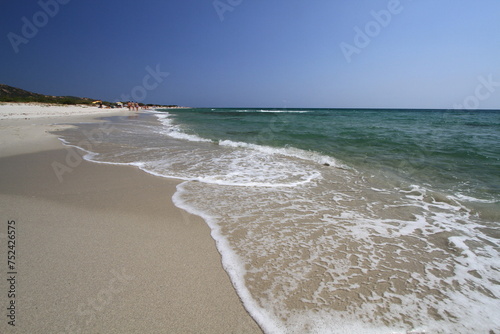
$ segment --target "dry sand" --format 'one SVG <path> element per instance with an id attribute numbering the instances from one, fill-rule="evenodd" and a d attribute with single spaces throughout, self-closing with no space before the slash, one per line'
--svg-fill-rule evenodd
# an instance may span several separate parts
<path id="1" fill-rule="evenodd" d="M 243 307 L 224 270 L 209 229 L 201 219 L 176 208 L 171 201 L 177 181 L 149 175 L 133 167 L 96 164 L 83 161 L 60 183 L 51 166 L 53 161 L 64 161 L 67 151 L 55 137 L 44 132 L 61 127 L 52 123 L 90 120 L 77 114 L 61 116 L 45 115 L 0 121 L 0 216 L 0 255 L 3 259 L 0 268 L 0 307 L 4 310 L 0 319 L 0 333 L 262 333 L 259 328 Z M 7 222 L 14 219 L 16 230 L 16 269 L 15 294 L 16 316 L 15 327 L 9 326 L 6 309 L 13 298 L 8 298 L 9 283 L 7 279 Z"/>
<path id="2" fill-rule="evenodd" d="M 4 157 L 6 156 L 37 152 L 50 149 L 61 148 L 60 141 L 54 136 L 47 135 L 47 131 L 54 131 L 65 127 L 59 124 L 67 123 L 84 122 L 93 121 L 96 116 L 126 115 L 133 113 L 125 109 L 100 109 L 96 107 L 82 106 L 59 106 L 47 104 L 31 103 L 0 103 L 0 156 Z"/>

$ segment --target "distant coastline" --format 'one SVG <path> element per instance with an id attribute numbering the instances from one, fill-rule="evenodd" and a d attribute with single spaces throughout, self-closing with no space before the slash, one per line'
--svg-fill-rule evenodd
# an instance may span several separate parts
<path id="1" fill-rule="evenodd" d="M 95 104 L 102 104 L 103 106 L 110 107 L 122 105 L 126 101 L 116 102 L 111 102 L 100 99 L 96 99 L 84 97 L 66 96 L 57 96 L 45 95 L 28 91 L 18 88 L 10 86 L 4 84 L 0 84 L 0 103 L 4 102 L 9 103 L 40 103 L 50 105 L 85 105 L 89 106 Z M 137 103 L 142 107 L 157 108 L 188 108 L 183 106 L 173 105 L 149 104 L 141 103 Z"/>

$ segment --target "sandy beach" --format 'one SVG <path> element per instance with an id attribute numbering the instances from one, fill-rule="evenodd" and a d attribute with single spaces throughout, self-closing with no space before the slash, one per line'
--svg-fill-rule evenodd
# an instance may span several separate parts
<path id="1" fill-rule="evenodd" d="M 178 181 L 149 175 L 134 167 L 99 164 L 81 161 L 60 182 L 52 163 L 66 160 L 68 151 L 56 137 L 47 132 L 66 127 L 65 123 L 88 122 L 98 116 L 125 115 L 132 113 L 125 109 L 103 110 L 93 107 L 65 107 L 0 104 L 0 204 L 2 223 L 0 238 L 4 263 L 1 267 L 0 302 L 4 310 L 0 327 L 0 333 L 262 333 L 243 307 L 225 271 L 208 227 L 204 221 L 175 207 L 171 199 Z M 15 274 L 11 275 L 6 261 L 9 221 L 15 228 Z M 15 326 L 9 325 L 5 309 L 15 300 Z M 15 298 L 7 298 L 8 290 L 14 288 Z"/>

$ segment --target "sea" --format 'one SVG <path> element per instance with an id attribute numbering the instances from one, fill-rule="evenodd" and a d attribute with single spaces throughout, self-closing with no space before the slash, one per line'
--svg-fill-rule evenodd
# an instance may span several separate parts
<path id="1" fill-rule="evenodd" d="M 85 159 L 101 163 L 136 166 L 147 173 L 180 180 L 172 202 L 179 208 L 203 218 L 210 228 L 220 254 L 222 263 L 246 309 L 266 333 L 500 333 L 500 111 L 346 109 L 268 108 L 183 108 L 142 112 L 133 117 L 120 116 L 104 118 L 105 124 L 78 124 L 57 134 L 66 145 L 80 148 Z"/>

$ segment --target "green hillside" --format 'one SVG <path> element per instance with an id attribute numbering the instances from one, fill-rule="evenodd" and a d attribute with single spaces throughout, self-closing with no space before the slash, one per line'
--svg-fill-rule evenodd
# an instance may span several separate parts
<path id="1" fill-rule="evenodd" d="M 98 99 L 85 98 L 70 96 L 52 96 L 35 93 L 3 84 L 0 84 L 0 102 L 29 102 L 48 103 L 72 105 L 81 104 L 91 104 Z M 116 106 L 116 103 L 102 101 L 104 106 Z M 168 107 L 177 107 L 177 105 L 163 105 L 155 104 L 155 106 Z M 143 103 L 139 103 L 140 107 L 144 105 Z M 153 106 L 153 104 L 147 104 L 147 106 Z"/>
<path id="2" fill-rule="evenodd" d="M 39 94 L 27 91 L 22 89 L 9 86 L 4 84 L 0 84 L 0 102 L 36 102 L 45 103 L 68 104 L 90 104 L 95 100 L 88 98 L 84 98 L 69 96 L 52 96 Z"/>

